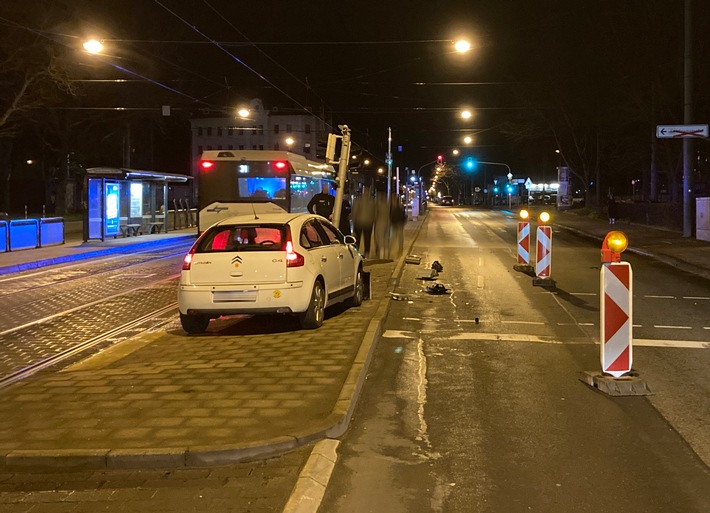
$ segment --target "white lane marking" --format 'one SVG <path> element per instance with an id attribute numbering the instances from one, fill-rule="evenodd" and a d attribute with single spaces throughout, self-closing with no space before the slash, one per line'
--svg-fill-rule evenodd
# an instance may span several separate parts
<path id="1" fill-rule="evenodd" d="M 710 300 L 710 297 L 699 297 L 687 296 L 683 296 L 683 299 L 694 300 Z"/>
<path id="2" fill-rule="evenodd" d="M 562 345 L 584 345 L 593 344 L 598 345 L 598 340 L 583 337 L 577 338 L 570 338 L 563 340 L 555 337 L 518 334 L 472 333 L 458 333 L 449 335 L 444 335 L 447 340 L 503 341 L 508 342 L 523 342 Z M 710 341 L 676 340 L 633 339 L 632 345 L 647 347 L 676 348 L 710 349 Z M 382 338 L 402 338 L 419 339 L 420 337 L 415 331 L 387 330 L 382 334 Z M 435 335 L 442 335 L 444 330 L 422 330 L 420 334 Z"/>
<path id="3" fill-rule="evenodd" d="M 634 324 L 631 326 L 634 328 L 642 328 L 643 326 L 644 325 Z"/>
<path id="4" fill-rule="evenodd" d="M 479 289 L 484 287 L 484 277 L 480 275 L 477 278 L 477 288 L 479 288 Z"/>
<path id="5" fill-rule="evenodd" d="M 483 257 L 479 257 L 479 261 L 478 264 L 479 266 L 483 266 L 484 265 L 484 261 Z"/>
<path id="6" fill-rule="evenodd" d="M 648 298 L 663 299 L 676 299 L 676 297 L 674 296 L 654 295 L 646 295 L 642 297 Z"/>
<path id="7" fill-rule="evenodd" d="M 633 339 L 632 344 L 636 346 L 657 347 L 687 348 L 702 349 L 710 348 L 710 343 L 703 341 L 675 340 L 664 340 L 642 339 Z"/>
<path id="8" fill-rule="evenodd" d="M 594 326 L 597 324 L 593 323 L 578 323 L 579 326 Z"/>
<path id="9" fill-rule="evenodd" d="M 597 293 L 579 292 L 572 292 L 571 295 L 578 296 L 595 296 L 599 295 Z"/>
<path id="10" fill-rule="evenodd" d="M 414 321 L 419 321 L 422 319 L 416 318 L 404 317 L 403 320 Z"/>
<path id="11" fill-rule="evenodd" d="M 537 325 L 545 325 L 545 323 L 544 322 L 532 321 L 514 321 L 500 320 L 501 324 L 516 324 Z"/>
<path id="12" fill-rule="evenodd" d="M 417 354 L 419 363 L 418 368 L 418 374 L 419 382 L 417 388 L 417 393 L 418 413 L 419 423 L 417 439 L 425 442 L 427 447 L 431 448 L 431 444 L 429 438 L 427 422 L 426 423 L 424 407 L 427 402 L 427 360 L 423 350 L 424 341 L 420 338 L 417 345 Z"/>
<path id="13" fill-rule="evenodd" d="M 652 326 L 655 328 L 666 329 L 692 329 L 692 327 L 690 326 L 681 326 L 663 325 L 656 325 Z"/>

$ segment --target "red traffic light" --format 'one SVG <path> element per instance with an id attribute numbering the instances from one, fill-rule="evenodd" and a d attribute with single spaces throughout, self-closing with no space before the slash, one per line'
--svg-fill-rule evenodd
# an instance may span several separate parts
<path id="1" fill-rule="evenodd" d="M 443 155 L 438 155 L 437 157 L 437 161 L 439 164 L 443 163 Z"/>

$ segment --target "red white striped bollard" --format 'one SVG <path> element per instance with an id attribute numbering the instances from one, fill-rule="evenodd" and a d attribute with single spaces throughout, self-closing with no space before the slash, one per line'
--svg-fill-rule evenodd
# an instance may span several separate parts
<path id="1" fill-rule="evenodd" d="M 530 250 L 530 225 L 528 221 L 520 221 L 517 225 L 517 264 L 529 265 L 530 261 L 529 248 Z"/>
<path id="2" fill-rule="evenodd" d="M 542 225 L 537 228 L 536 268 L 535 270 L 537 278 L 549 278 L 551 274 L 551 260 L 552 238 L 552 230 L 550 226 Z"/>
<path id="3" fill-rule="evenodd" d="M 602 264 L 600 275 L 600 356 L 602 371 L 617 378 L 631 371 L 632 365 L 632 280 L 633 276 L 630 264 L 620 260 L 621 252 L 625 250 L 628 243 L 625 235 L 621 232 L 609 232 L 605 238 L 602 247 Z"/>

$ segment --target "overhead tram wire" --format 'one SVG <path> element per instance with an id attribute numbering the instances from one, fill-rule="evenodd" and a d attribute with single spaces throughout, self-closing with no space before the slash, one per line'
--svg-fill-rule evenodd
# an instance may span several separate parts
<path id="1" fill-rule="evenodd" d="M 93 55 L 94 59 L 113 67 L 116 69 L 162 88 L 206 106 L 213 107 L 213 105 L 203 101 L 179 90 L 174 88 L 136 72 L 114 63 L 98 55 Z M 44 32 L 8 19 L 0 16 L 0 21 L 6 24 L 32 33 L 44 39 L 72 50 L 74 47 L 65 43 L 57 38 L 57 34 L 50 34 L 55 37 L 50 37 Z M 78 36 L 69 36 L 62 34 L 58 34 L 63 37 L 69 37 L 77 40 Z"/>
<path id="2" fill-rule="evenodd" d="M 222 43 L 211 38 L 175 12 L 166 6 L 159 0 L 154 0 L 154 2 L 202 37 L 208 42 L 215 46 L 225 53 L 235 61 L 243 66 L 283 95 L 290 100 L 296 105 L 308 113 L 308 108 L 302 104 L 255 69 L 240 59 L 224 47 Z M 334 128 L 326 120 L 315 114 L 313 114 L 317 119 L 321 120 L 324 124 L 332 129 Z"/>

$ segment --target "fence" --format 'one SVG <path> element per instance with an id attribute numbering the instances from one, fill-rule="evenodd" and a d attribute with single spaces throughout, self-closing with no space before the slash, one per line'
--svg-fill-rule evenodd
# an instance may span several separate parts
<path id="1" fill-rule="evenodd" d="M 59 217 L 53 218 L 5 220 L 0 221 L 0 251 L 5 252 L 26 249 L 30 249 L 62 244 L 65 242 L 64 235 L 64 219 Z"/>

